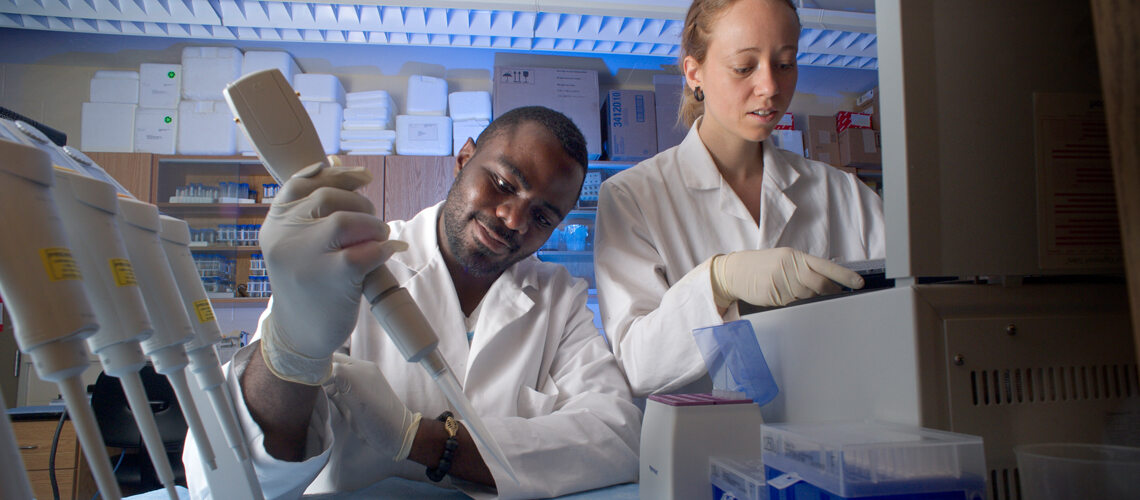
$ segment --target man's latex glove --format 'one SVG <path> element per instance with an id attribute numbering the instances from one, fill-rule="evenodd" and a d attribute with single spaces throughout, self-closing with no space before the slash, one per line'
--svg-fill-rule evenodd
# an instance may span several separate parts
<path id="1" fill-rule="evenodd" d="M 368 199 L 354 190 L 368 183 L 372 177 L 364 170 L 320 163 L 304 168 L 287 180 L 274 200 L 260 232 L 260 245 L 273 288 L 272 309 L 262 325 L 262 354 L 269 369 L 281 379 L 309 385 L 319 385 L 331 375 L 331 354 L 346 341 L 356 323 L 364 276 L 382 264 L 395 252 L 407 248 L 404 242 L 387 241 L 388 226 L 373 214 L 373 206 Z"/>
<path id="2" fill-rule="evenodd" d="M 356 435 L 384 456 L 392 456 L 394 461 L 402 461 L 408 457 L 422 417 L 421 413 L 413 413 L 400 401 L 376 364 L 352 358 L 337 352 L 333 357 L 333 375 L 323 388 L 333 405 L 340 411 Z"/>
<path id="3" fill-rule="evenodd" d="M 807 254 L 791 248 L 785 247 L 761 250 L 746 250 L 713 257 L 711 267 L 712 290 L 717 306 L 723 310 L 736 300 L 760 306 L 783 306 L 796 300 L 839 291 L 839 283 L 854 290 L 864 286 L 864 280 L 856 273 L 836 263 Z"/>

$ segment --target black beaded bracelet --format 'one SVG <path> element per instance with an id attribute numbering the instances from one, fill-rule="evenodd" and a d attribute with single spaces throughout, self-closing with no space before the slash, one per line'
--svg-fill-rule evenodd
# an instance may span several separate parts
<path id="1" fill-rule="evenodd" d="M 436 419 L 444 423 L 445 429 L 448 432 L 449 436 L 445 443 L 444 451 L 439 463 L 436 468 L 428 467 L 426 470 L 426 474 L 429 479 L 434 482 L 439 482 L 445 477 L 451 468 L 454 457 L 454 453 L 458 446 L 458 442 L 456 438 L 459 426 L 457 422 L 450 411 L 445 411 Z"/>

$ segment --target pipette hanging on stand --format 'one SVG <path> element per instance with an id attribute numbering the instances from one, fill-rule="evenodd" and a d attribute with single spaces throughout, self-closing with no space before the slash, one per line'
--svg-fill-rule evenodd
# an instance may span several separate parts
<path id="1" fill-rule="evenodd" d="M 116 500 L 122 497 L 80 377 L 89 364 L 89 351 L 85 341 L 99 327 L 81 285 L 82 275 L 72 254 L 50 191 L 53 180 L 52 164 L 48 154 L 35 148 L 0 139 L 0 213 L 22 215 L 0 218 L 0 233 L 20 237 L 0 238 L 0 295 L 4 296 L 15 325 L 15 336 L 21 351 L 32 357 L 37 374 L 41 379 L 57 383 L 92 472 L 104 498 Z"/>

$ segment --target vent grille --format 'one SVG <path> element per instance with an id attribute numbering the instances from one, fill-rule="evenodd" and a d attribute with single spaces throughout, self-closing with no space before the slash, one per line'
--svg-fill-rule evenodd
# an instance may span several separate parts
<path id="1" fill-rule="evenodd" d="M 1022 499 L 1018 469 L 992 469 L 989 471 L 990 475 L 990 487 L 991 489 L 989 498 L 993 500 L 1020 500 Z"/>
<path id="2" fill-rule="evenodd" d="M 1088 400 L 1130 398 L 1140 396 L 1140 383 L 1136 364 L 1115 364 L 1108 365 L 1040 367 L 1032 368 L 1013 368 L 971 371 L 970 375 L 974 406 L 981 406 Z"/>

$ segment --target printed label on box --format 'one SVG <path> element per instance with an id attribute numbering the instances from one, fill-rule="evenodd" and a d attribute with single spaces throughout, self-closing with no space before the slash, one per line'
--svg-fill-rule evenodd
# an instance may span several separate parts
<path id="1" fill-rule="evenodd" d="M 437 141 L 439 138 L 439 129 L 438 124 L 432 123 L 422 123 L 418 124 L 414 123 L 408 125 L 408 129 L 412 141 Z"/>

